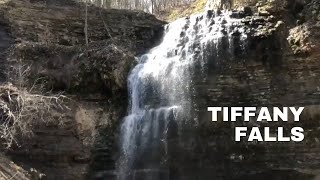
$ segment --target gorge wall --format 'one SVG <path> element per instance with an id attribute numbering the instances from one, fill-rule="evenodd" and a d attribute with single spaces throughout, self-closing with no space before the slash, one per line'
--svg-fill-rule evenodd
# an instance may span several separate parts
<path id="1" fill-rule="evenodd" d="M 222 48 L 215 49 L 220 57 L 212 57 L 207 65 L 206 77 L 195 77 L 196 92 L 194 99 L 198 111 L 200 126 L 192 133 L 197 134 L 190 140 L 197 145 L 192 146 L 178 147 L 183 149 L 178 151 L 171 157 L 179 157 L 178 153 L 185 152 L 184 156 L 180 154 L 182 163 L 174 167 L 178 169 L 188 177 L 198 178 L 190 171 L 203 173 L 202 179 L 210 179 L 215 173 L 218 179 L 311 179 L 318 175 L 318 163 L 317 157 L 319 153 L 318 136 L 319 100 L 318 77 L 319 55 L 317 51 L 319 44 L 319 1 L 230 1 L 229 5 L 234 8 L 245 5 L 241 16 L 244 24 L 248 25 L 253 32 L 249 33 L 245 51 L 241 50 L 242 44 L 235 42 L 232 56 L 228 55 L 230 48 L 227 42 L 222 42 Z M 245 124 L 239 124 L 214 123 L 210 122 L 210 114 L 206 113 L 206 106 L 242 106 L 246 107 L 255 106 L 259 107 L 264 106 L 270 107 L 277 106 L 305 106 L 306 110 L 300 125 L 307 129 L 305 142 L 299 143 L 234 143 L 233 127 Z M 294 125 L 279 123 L 273 126 L 284 126 L 289 129 Z M 267 124 L 256 124 L 252 123 L 245 126 L 267 126 Z M 244 17 L 245 12 L 252 12 L 253 17 Z M 173 158 L 172 163 L 178 162 L 180 158 Z M 234 17 L 239 17 L 238 13 L 234 10 Z M 214 1 L 213 3 L 220 3 L 225 1 Z M 187 167 L 181 167 L 183 163 Z"/>
<path id="2" fill-rule="evenodd" d="M 123 179 L 257 179 L 317 179 L 319 147 L 317 142 L 318 122 L 318 65 L 319 52 L 315 51 L 318 47 L 319 13 L 319 3 L 315 1 L 275 1 L 241 2 L 213 1 L 221 5 L 216 12 L 212 11 L 178 20 L 166 26 L 166 33 L 161 44 L 143 56 L 129 78 L 131 86 L 132 109 L 123 124 L 124 156 L 126 168 Z M 234 126 L 265 127 L 266 123 L 242 124 L 238 122 L 230 124 L 222 123 L 215 124 L 210 121 L 210 114 L 206 112 L 208 106 L 239 106 L 243 107 L 305 106 L 306 110 L 299 125 L 306 128 L 306 140 L 302 143 L 265 143 L 261 142 L 247 143 L 234 143 Z M 244 6 L 239 10 L 235 10 L 226 16 L 220 10 L 234 8 L 236 4 Z M 272 128 L 283 125 L 287 132 L 294 124 L 275 123 Z M 185 125 L 195 120 L 200 124 Z M 179 107 L 186 117 L 179 115 Z M 191 102 L 192 109 L 185 105 Z M 185 97 L 186 91 L 192 98 Z M 161 69 L 151 69 L 155 66 L 161 67 Z M 149 93 L 149 98 L 143 96 Z M 169 129 L 162 130 L 163 126 Z M 177 86 L 180 91 L 176 91 Z"/>
<path id="3" fill-rule="evenodd" d="M 135 55 L 140 54 L 153 45 L 161 36 L 163 23 L 151 15 L 141 12 L 134 12 L 126 10 L 105 10 L 92 6 L 88 6 L 88 47 L 86 47 L 84 30 L 85 16 L 85 5 L 76 3 L 72 1 L 40 1 L 10 0 L 0 2 L 1 22 L 1 43 L 7 42 L 3 48 L 1 59 L 2 78 L 16 86 L 32 93 L 45 95 L 63 92 L 69 99 L 67 103 L 69 110 L 57 113 L 57 122 L 45 123 L 39 123 L 32 129 L 34 134 L 30 137 L 18 137 L 18 146 L 14 145 L 9 151 L 3 147 L 3 153 L 18 165 L 25 169 L 25 177 L 33 179 L 85 179 L 103 176 L 114 176 L 114 172 L 107 172 L 115 168 L 116 153 L 117 126 L 126 113 L 127 105 L 127 87 L 126 82 L 128 72 L 135 63 Z M 13 170 L 1 169 L 7 177 L 15 171 Z M 12 174 L 12 179 L 22 179 L 18 175 Z"/>
<path id="4" fill-rule="evenodd" d="M 191 128 L 185 128 L 181 137 L 168 140 L 168 163 L 169 179 L 177 180 L 214 179 L 315 179 L 319 173 L 319 107 L 320 101 L 319 74 L 319 29 L 320 5 L 317 0 L 275 1 L 235 1 L 212 1 L 220 8 L 231 8 L 238 9 L 229 16 L 239 20 L 241 27 L 245 27 L 248 36 L 245 45 L 236 40 L 239 33 L 236 28 L 223 30 L 228 32 L 233 39 L 232 50 L 228 38 L 222 38 L 218 49 L 208 48 L 203 53 L 219 55 L 208 58 L 204 69 L 196 67 L 192 79 L 195 90 L 192 96 L 194 114 L 200 124 Z M 84 6 L 70 1 L 43 1 L 6 0 L 1 2 L 0 7 L 1 14 L 0 35 L 5 52 L 0 58 L 2 65 L 1 69 L 14 70 L 30 66 L 28 73 L 23 79 L 22 87 L 29 89 L 35 84 L 37 88 L 34 93 L 64 92 L 71 100 L 68 104 L 70 111 L 61 112 L 62 126 L 56 123 L 40 124 L 34 129 L 34 136 L 27 138 L 21 137 L 19 145 L 5 151 L 4 163 L 8 162 L 8 158 L 26 170 L 16 176 L 0 166 L 0 170 L 12 175 L 17 179 L 43 178 L 50 179 L 116 179 L 116 161 L 119 157 L 118 140 L 120 124 L 126 114 L 128 102 L 127 83 L 128 73 L 136 64 L 134 56 L 139 55 L 159 43 L 162 35 L 164 22 L 159 21 L 153 16 L 144 13 L 124 10 L 103 10 L 89 5 L 88 27 L 89 47 L 85 47 L 84 22 Z M 304 143 L 234 143 L 233 127 L 237 124 L 213 124 L 206 110 L 208 106 L 298 106 L 306 106 L 301 125 L 307 131 Z M 16 73 L 8 77 L 3 73 L 3 78 L 18 86 Z M 213 15 L 214 11 L 208 11 L 202 18 Z"/>

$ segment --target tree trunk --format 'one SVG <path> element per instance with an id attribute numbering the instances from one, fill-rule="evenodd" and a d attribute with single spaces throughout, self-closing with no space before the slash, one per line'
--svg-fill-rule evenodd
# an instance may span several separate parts
<path id="1" fill-rule="evenodd" d="M 88 48 L 88 0 L 86 0 L 85 5 L 85 25 L 84 29 L 85 37 L 86 45 Z"/>

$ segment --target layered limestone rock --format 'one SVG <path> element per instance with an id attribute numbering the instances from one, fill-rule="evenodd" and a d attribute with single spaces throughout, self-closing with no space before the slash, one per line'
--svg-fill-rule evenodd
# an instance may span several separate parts
<path id="1" fill-rule="evenodd" d="M 197 92 L 194 96 L 195 105 L 199 118 L 199 125 L 196 130 L 190 130 L 184 138 L 188 139 L 185 145 L 176 145 L 179 140 L 172 140 L 172 154 L 171 158 L 172 167 L 179 176 L 207 179 L 214 177 L 218 179 L 301 179 L 309 180 L 319 176 L 319 168 L 318 159 L 320 152 L 318 137 L 319 133 L 319 107 L 320 102 L 319 95 L 319 52 L 315 49 L 319 49 L 319 5 L 318 1 L 259 1 L 253 2 L 233 1 L 231 6 L 238 3 L 249 7 L 253 11 L 253 16 L 246 16 L 245 9 L 241 11 L 233 11 L 232 16 L 242 18 L 242 21 L 250 31 L 246 42 L 233 41 L 227 38 L 221 40 L 215 56 L 209 59 L 204 76 L 199 78 L 200 72 L 195 73 L 194 81 Z M 241 123 L 211 123 L 210 113 L 206 112 L 207 106 L 246 107 L 254 106 L 261 107 L 305 106 L 306 109 L 299 124 L 270 123 L 266 124 L 254 123 L 245 124 Z M 263 142 L 249 143 L 245 141 L 237 144 L 234 139 L 234 126 L 262 127 L 269 126 L 275 129 L 279 126 L 284 126 L 287 131 L 294 126 L 300 126 L 305 128 L 305 140 L 301 143 L 269 143 Z M 232 37 L 237 39 L 237 33 Z M 191 172 L 201 172 L 201 175 Z M 231 46 L 227 43 L 234 42 Z M 212 53 L 209 48 L 207 53 Z"/>
<path id="2" fill-rule="evenodd" d="M 141 12 L 136 12 L 125 10 L 105 10 L 92 6 L 88 6 L 88 47 L 86 43 L 84 30 L 85 24 L 85 4 L 78 4 L 73 1 L 42 1 L 9 0 L 1 1 L 0 8 L 1 15 L 0 22 L 0 33 L 1 47 L 5 53 L 0 57 L 1 63 L 2 79 L 9 81 L 15 86 L 34 94 L 50 95 L 63 93 L 69 99 L 66 103 L 68 110 L 57 113 L 57 122 L 44 123 L 40 122 L 29 130 L 33 132 L 32 136 L 24 137 L 17 137 L 18 146 L 14 145 L 6 154 L 17 164 L 22 165 L 28 172 L 32 168 L 45 175 L 46 179 L 79 179 L 96 178 L 100 176 L 114 176 L 116 142 L 117 126 L 126 112 L 127 100 L 127 87 L 126 83 L 127 75 L 135 61 L 135 56 L 143 52 L 154 44 L 161 35 L 163 22 L 157 20 L 154 16 Z M 35 121 L 40 121 L 35 116 Z"/>
<path id="3" fill-rule="evenodd" d="M 315 47 L 319 46 L 317 40 L 319 33 L 318 33 L 320 28 L 319 21 L 319 2 L 310 0 L 296 0 L 292 1 L 274 0 L 211 0 L 207 0 L 207 9 L 236 9 L 254 13 L 256 15 L 262 16 L 266 18 L 271 17 L 276 17 L 276 19 L 281 19 L 281 21 L 286 21 L 286 23 L 290 29 L 289 34 L 287 38 L 291 47 L 295 54 L 302 54 L 315 51 Z"/>
<path id="4" fill-rule="evenodd" d="M 248 34 L 247 43 L 243 44 L 234 40 L 233 49 L 226 45 L 229 39 L 222 40 L 217 53 L 221 55 L 218 62 L 213 57 L 207 65 L 206 71 L 197 73 L 193 78 L 194 86 L 196 92 L 193 96 L 194 108 L 199 120 L 199 125 L 184 133 L 184 144 L 179 144 L 179 139 L 172 138 L 167 142 L 170 148 L 168 162 L 170 170 L 170 179 L 180 179 L 311 179 L 319 172 L 319 106 L 319 51 L 319 4 L 317 0 L 299 1 L 236 1 L 213 1 L 213 5 L 219 9 L 242 9 L 231 14 L 232 18 L 238 18 Z M 0 7 L 2 16 L 0 26 L 1 51 L 10 49 L 1 55 L 2 69 L 9 69 L 13 73 L 8 78 L 17 85 L 21 85 L 29 90 L 34 86 L 34 93 L 52 94 L 63 91 L 72 100 L 67 104 L 70 110 L 61 113 L 62 121 L 46 124 L 40 124 L 33 129 L 34 135 L 19 141 L 19 147 L 14 147 L 6 155 L 30 172 L 23 171 L 19 176 L 24 178 L 22 174 L 32 174 L 30 168 L 36 168 L 40 175 L 44 173 L 48 179 L 115 179 L 115 161 L 118 157 L 117 135 L 119 124 L 126 112 L 127 100 L 127 87 L 126 83 L 128 72 L 136 62 L 134 56 L 153 46 L 161 35 L 163 22 L 156 20 L 153 16 L 140 12 L 134 12 L 123 10 L 101 10 L 95 7 L 89 7 L 88 24 L 89 45 L 85 47 L 84 22 L 84 6 L 70 1 L 35 0 L 31 1 L 15 0 L 1 1 Z M 240 124 L 232 124 L 212 123 L 207 112 L 207 106 L 295 106 L 305 106 L 306 110 L 301 120 L 301 125 L 306 129 L 306 140 L 301 144 L 288 143 L 234 143 L 233 127 Z M 9 172 L 5 177 L 14 176 L 14 170 L 2 170 L 2 164 L 6 164 L 7 160 L 0 164 L 0 172 Z M 231 34 L 235 37 L 239 36 L 239 31 L 234 28 Z M 24 72 L 28 69 L 27 74 L 22 79 L 18 72 Z M 289 124 L 286 128 L 290 129 L 293 124 Z M 212 15 L 213 11 L 209 11 L 208 16 Z M 228 29 L 221 29 L 225 34 Z M 31 175 L 25 175 L 29 180 Z M 7 78 L 3 72 L 3 79 Z M 203 72 L 207 77 L 203 79 Z"/>

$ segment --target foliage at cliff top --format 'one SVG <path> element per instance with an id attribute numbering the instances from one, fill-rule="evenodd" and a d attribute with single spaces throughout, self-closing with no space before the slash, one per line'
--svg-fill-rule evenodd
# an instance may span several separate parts
<path id="1" fill-rule="evenodd" d="M 168 16 L 165 18 L 163 18 L 167 21 L 171 22 L 179 18 L 185 17 L 187 16 L 191 16 L 189 15 L 199 13 L 203 11 L 204 11 L 207 1 L 208 0 L 197 0 L 190 5 L 178 7 L 170 12 Z"/>

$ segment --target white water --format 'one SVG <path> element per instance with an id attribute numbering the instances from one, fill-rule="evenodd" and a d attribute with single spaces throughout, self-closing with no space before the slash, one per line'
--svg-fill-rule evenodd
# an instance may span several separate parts
<path id="1" fill-rule="evenodd" d="M 128 79 L 128 83 L 131 100 L 130 103 L 129 115 L 125 118 L 121 128 L 121 157 L 118 162 L 119 179 L 132 179 L 135 169 L 160 169 L 166 167 L 167 141 L 170 132 L 174 132 L 170 134 L 178 135 L 178 130 L 182 124 L 188 121 L 196 121 L 196 118 L 190 118 L 190 111 L 192 111 L 193 76 L 196 76 L 193 70 L 196 63 L 201 65 L 197 67 L 204 69 L 209 57 L 208 51 L 215 53 L 218 57 L 219 43 L 223 37 L 228 37 L 229 50 L 232 55 L 233 46 L 231 33 L 235 31 L 239 32 L 241 41 L 245 39 L 244 30 L 239 25 L 239 20 L 234 19 L 230 19 L 228 13 L 216 17 L 205 14 L 196 15 L 178 20 L 165 26 L 165 33 L 161 43 L 146 54 L 140 57 L 136 66 L 132 71 Z M 203 72 L 203 70 L 197 72 Z"/>

